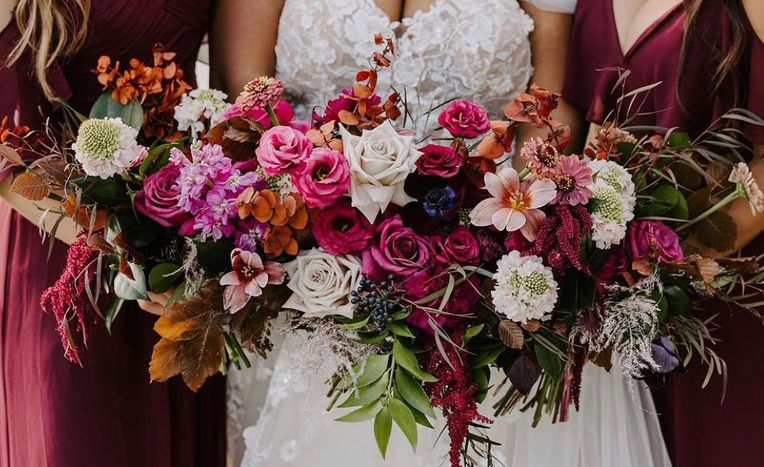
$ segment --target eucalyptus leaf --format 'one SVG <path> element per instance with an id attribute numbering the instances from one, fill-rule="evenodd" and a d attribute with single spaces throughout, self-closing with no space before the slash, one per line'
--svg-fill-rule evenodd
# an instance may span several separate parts
<path id="1" fill-rule="evenodd" d="M 436 382 L 437 378 L 424 371 L 420 368 L 416 357 L 412 351 L 404 346 L 400 341 L 396 339 L 393 345 L 393 356 L 396 362 L 397 363 L 417 379 L 427 382 Z"/>
<path id="2" fill-rule="evenodd" d="M 375 417 L 383 408 L 381 401 L 378 400 L 373 403 L 362 407 L 334 420 L 338 421 L 350 423 L 357 423 L 369 420 Z"/>
<path id="3" fill-rule="evenodd" d="M 121 309 L 124 303 L 124 300 L 116 296 L 114 296 L 111 301 L 106 313 L 105 320 L 105 325 L 108 332 L 111 333 L 111 329 L 113 324 Z"/>
<path id="4" fill-rule="evenodd" d="M 383 459 L 385 458 L 392 430 L 392 418 L 388 407 L 383 407 L 376 416 L 374 422 L 374 433 L 376 441 Z"/>
<path id="5" fill-rule="evenodd" d="M 145 275 L 142 268 L 134 263 L 129 264 L 132 273 L 135 280 L 131 280 L 121 272 L 117 274 L 114 280 L 114 292 L 116 296 L 124 300 L 132 301 L 135 300 L 149 300 L 146 291 L 146 282 Z"/>
<path id="6" fill-rule="evenodd" d="M 412 377 L 405 371 L 398 367 L 395 372 L 395 382 L 396 388 L 404 400 L 415 409 L 432 418 L 435 418 L 435 413 L 425 392 L 420 383 Z"/>
<path id="7" fill-rule="evenodd" d="M 89 118 L 94 119 L 117 118 L 121 116 L 124 106 L 112 99 L 111 93 L 107 91 L 98 98 L 91 108 Z"/>
<path id="8" fill-rule="evenodd" d="M 119 117 L 121 118 L 124 123 L 140 132 L 143 125 L 144 113 L 139 101 L 132 101 L 124 107 Z"/>
<path id="9" fill-rule="evenodd" d="M 405 404 L 397 399 L 393 398 L 388 401 L 388 407 L 393 420 L 397 424 L 408 440 L 415 452 L 417 444 L 417 428 L 413 413 Z"/>

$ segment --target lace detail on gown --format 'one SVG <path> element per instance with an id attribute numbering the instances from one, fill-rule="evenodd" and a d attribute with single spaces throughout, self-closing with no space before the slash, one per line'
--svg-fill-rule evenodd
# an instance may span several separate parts
<path id="1" fill-rule="evenodd" d="M 516 0 L 435 0 L 430 8 L 400 22 L 394 22 L 371 0 L 286 0 L 282 13 L 276 50 L 278 76 L 286 81 L 290 99 L 296 107 L 298 117 L 309 120 L 313 106 L 322 106 L 351 84 L 356 71 L 369 65 L 369 58 L 376 49 L 372 39 L 375 33 L 396 37 L 396 55 L 391 68 L 380 73 L 379 90 L 384 95 L 392 82 L 401 93 L 405 90 L 410 111 L 415 117 L 420 116 L 433 104 L 437 105 L 455 97 L 470 99 L 486 107 L 492 116 L 498 117 L 508 99 L 526 88 L 532 72 L 528 34 L 533 30 L 533 22 L 522 10 Z M 426 123 L 420 120 L 417 126 L 423 131 Z"/>

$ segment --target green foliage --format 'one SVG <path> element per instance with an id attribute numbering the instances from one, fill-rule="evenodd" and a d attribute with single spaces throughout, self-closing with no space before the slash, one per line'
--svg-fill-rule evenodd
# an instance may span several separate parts
<path id="1" fill-rule="evenodd" d="M 182 275 L 183 271 L 179 266 L 169 263 L 163 263 L 154 267 L 149 274 L 149 286 L 154 293 L 163 293 L 169 290 L 178 278 Z"/>
<path id="2" fill-rule="evenodd" d="M 125 106 L 113 100 L 110 92 L 104 92 L 97 100 L 91 109 L 89 118 L 94 119 L 115 118 L 119 118 L 127 125 L 140 131 L 143 124 L 144 114 L 142 107 L 138 101 L 132 101 Z"/>

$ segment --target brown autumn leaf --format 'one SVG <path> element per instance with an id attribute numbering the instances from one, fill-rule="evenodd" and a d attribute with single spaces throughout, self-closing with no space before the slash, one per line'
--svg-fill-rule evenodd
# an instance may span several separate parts
<path id="1" fill-rule="evenodd" d="M 119 268 L 120 272 L 127 277 L 130 281 L 136 281 L 129 262 L 121 255 L 119 258 Z"/>
<path id="2" fill-rule="evenodd" d="M 91 224 L 92 213 L 93 209 L 85 206 L 80 206 L 78 211 L 76 212 L 77 203 L 75 195 L 71 195 L 61 205 L 68 217 L 80 226 L 89 230 Z M 102 230 L 105 226 L 108 215 L 108 212 L 104 210 L 96 211 L 96 217 L 93 230 L 96 231 Z"/>
<path id="3" fill-rule="evenodd" d="M 114 249 L 106 240 L 102 233 L 95 233 L 87 238 L 87 243 L 89 246 L 105 255 L 110 255 L 115 253 Z"/>
<path id="4" fill-rule="evenodd" d="M 523 348 L 524 342 L 523 329 L 516 323 L 509 320 L 502 320 L 499 324 L 498 329 L 500 338 L 506 346 L 513 349 L 520 350 Z"/>
<path id="5" fill-rule="evenodd" d="M 698 223 L 693 229 L 699 241 L 704 245 L 716 251 L 721 252 L 734 250 L 737 237 L 737 228 L 735 222 L 728 214 L 721 212 L 715 212 L 712 215 Z"/>
<path id="6" fill-rule="evenodd" d="M 180 366 L 182 377 L 187 386 L 195 392 L 202 386 L 207 379 L 217 373 L 223 360 L 225 346 L 222 328 L 216 324 L 209 322 L 192 340 L 181 343 L 180 356 Z"/>
<path id="7" fill-rule="evenodd" d="M 361 121 L 356 115 L 346 110 L 341 110 L 338 114 L 341 123 L 347 126 L 354 126 L 358 125 Z"/>
<path id="8" fill-rule="evenodd" d="M 152 381 L 165 382 L 174 376 L 180 374 L 181 370 L 180 365 L 180 360 L 181 342 L 163 338 L 154 347 L 149 368 L 150 377 Z"/>
<path id="9" fill-rule="evenodd" d="M 701 214 L 708 209 L 711 192 L 711 187 L 705 187 L 692 192 L 686 197 L 689 216 L 690 220 L 696 218 Z"/>
<path id="10" fill-rule="evenodd" d="M 232 119 L 225 121 L 211 128 L 207 135 L 207 139 L 210 144 L 216 144 L 221 146 L 227 156 L 236 161 L 246 161 L 254 158 L 256 149 L 262 133 L 256 124 L 251 124 L 243 118 L 237 117 Z"/>
<path id="11" fill-rule="evenodd" d="M 521 326 L 527 331 L 531 333 L 537 332 L 541 327 L 541 322 L 538 320 L 532 319 L 534 320 L 529 320 L 526 324 L 522 325 Z"/>
<path id="12" fill-rule="evenodd" d="M 273 348 L 269 338 L 272 319 L 276 318 L 291 294 L 291 290 L 284 284 L 280 285 L 271 285 L 263 289 L 263 294 L 256 299 L 250 300 L 246 307 L 234 315 L 231 325 L 232 331 L 238 334 L 243 347 L 265 358 L 268 351 Z"/>
<path id="13" fill-rule="evenodd" d="M 51 189 L 47 181 L 33 173 L 27 172 L 19 175 L 15 178 L 11 187 L 12 192 L 30 201 L 41 201 L 47 198 L 51 191 Z"/>
<path id="14" fill-rule="evenodd" d="M 0 158 L 7 160 L 11 165 L 15 166 L 19 166 L 23 165 L 23 161 L 21 157 L 17 151 L 5 144 L 0 144 Z"/>
<path id="15" fill-rule="evenodd" d="M 71 175 L 67 171 L 67 163 L 59 156 L 49 156 L 37 161 L 35 167 L 43 171 L 59 184 L 64 185 Z"/>

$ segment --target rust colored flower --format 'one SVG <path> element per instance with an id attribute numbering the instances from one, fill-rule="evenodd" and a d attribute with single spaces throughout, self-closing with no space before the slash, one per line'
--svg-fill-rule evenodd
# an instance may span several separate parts
<path id="1" fill-rule="evenodd" d="M 295 238 L 293 238 L 293 232 L 289 226 L 277 226 L 267 233 L 263 242 L 263 251 L 271 257 L 278 257 L 285 253 L 293 256 L 298 254 L 298 244 Z"/>
<path id="2" fill-rule="evenodd" d="M 516 126 L 508 122 L 498 121 L 491 121 L 491 127 L 492 133 L 483 139 L 476 149 L 477 153 L 482 157 L 489 159 L 498 159 L 504 156 L 505 153 L 512 152 L 512 146 L 517 130 Z"/>
<path id="3" fill-rule="evenodd" d="M 298 193 L 291 193 L 281 200 L 272 190 L 268 189 L 257 191 L 249 186 L 237 199 L 237 207 L 239 218 L 244 219 L 251 216 L 262 223 L 269 223 L 275 227 L 288 226 L 296 230 L 303 230 L 307 225 L 309 216 L 303 199 Z"/>
<path id="4" fill-rule="evenodd" d="M 550 122 L 549 117 L 552 111 L 557 108 L 558 102 L 560 95 L 534 85 L 531 86 L 531 94 L 527 93 L 521 93 L 515 101 L 507 105 L 504 109 L 505 114 L 511 121 L 529 123 L 534 126 L 541 128 L 550 126 Z"/>

